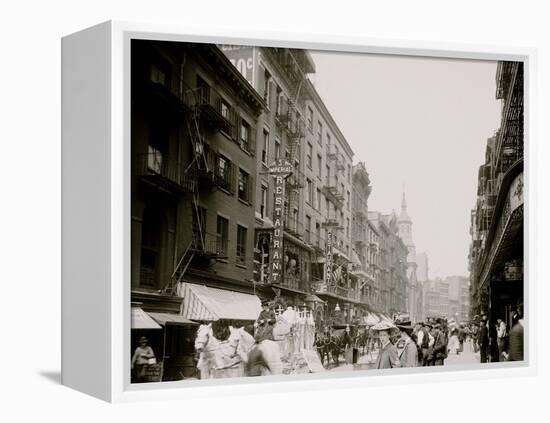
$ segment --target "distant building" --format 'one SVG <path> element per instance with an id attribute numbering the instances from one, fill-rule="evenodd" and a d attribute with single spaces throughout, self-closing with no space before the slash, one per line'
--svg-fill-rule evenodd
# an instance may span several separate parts
<path id="1" fill-rule="evenodd" d="M 378 233 L 379 237 L 379 270 L 380 274 L 379 287 L 379 310 L 390 315 L 401 313 L 406 313 L 408 308 L 408 293 L 407 266 L 408 248 L 399 236 L 398 219 L 395 213 L 384 215 L 378 212 L 369 212 L 369 219 Z"/>
<path id="2" fill-rule="evenodd" d="M 419 315 L 419 321 L 424 321 L 426 317 L 424 301 L 425 297 L 425 292 L 427 282 L 429 279 L 429 262 L 427 253 L 423 252 L 424 253 L 418 253 L 416 259 L 417 267 L 416 276 L 417 274 L 418 287 L 420 291 L 419 295 L 422 299 L 422 303 Z"/>
<path id="3" fill-rule="evenodd" d="M 422 285 L 418 281 L 417 275 L 416 248 L 413 238 L 412 228 L 413 223 L 407 212 L 407 205 L 404 191 L 401 206 L 401 212 L 397 221 L 399 230 L 399 235 L 408 249 L 407 262 L 408 297 L 407 311 L 410 317 L 413 322 L 421 321 L 423 305 Z"/>
<path id="4" fill-rule="evenodd" d="M 459 322 L 469 320 L 468 277 L 462 276 L 451 276 L 444 279 L 438 278 L 428 281 L 424 283 L 424 302 L 425 314 L 424 319 L 431 317 L 444 317 L 448 319 L 453 319 Z"/>
<path id="5" fill-rule="evenodd" d="M 429 262 L 427 253 L 423 252 L 424 253 L 418 253 L 416 258 L 417 268 L 417 280 L 422 283 L 429 280 Z"/>

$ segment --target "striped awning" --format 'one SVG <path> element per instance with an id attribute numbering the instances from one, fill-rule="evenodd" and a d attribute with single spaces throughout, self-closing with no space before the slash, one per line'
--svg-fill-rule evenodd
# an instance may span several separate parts
<path id="1" fill-rule="evenodd" d="M 215 321 L 220 319 L 237 320 L 256 320 L 261 310 L 260 300 L 257 296 L 253 295 L 188 283 L 181 283 L 179 295 L 183 297 L 183 308 L 182 313 L 183 317 L 191 320 L 206 321 Z"/>
<path id="2" fill-rule="evenodd" d="M 131 307 L 131 329 L 161 329 L 161 327 L 158 323 L 139 307 Z"/>

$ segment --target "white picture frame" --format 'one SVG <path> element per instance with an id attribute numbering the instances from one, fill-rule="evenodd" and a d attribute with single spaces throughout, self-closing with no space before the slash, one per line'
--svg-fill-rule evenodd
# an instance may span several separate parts
<path id="1" fill-rule="evenodd" d="M 329 36 L 240 32 L 229 34 L 221 30 L 110 21 L 64 37 L 62 44 L 62 67 L 63 205 L 62 326 L 62 384 L 110 402 L 119 402 L 219 395 L 277 392 L 441 381 L 531 375 L 537 372 L 536 339 L 536 278 L 535 247 L 536 205 L 532 193 L 536 188 L 534 124 L 534 109 L 536 51 L 522 48 L 341 37 Z M 233 380 L 227 379 L 130 385 L 128 353 L 130 341 L 130 178 L 130 134 L 130 85 L 129 74 L 130 42 L 131 38 L 212 43 L 275 46 L 367 53 L 488 60 L 523 61 L 525 74 L 525 218 L 525 305 L 526 315 L 525 350 L 527 359 L 519 365 L 511 363 L 492 363 L 480 368 L 446 368 L 436 372 L 420 369 L 395 369 L 390 375 L 381 371 L 333 373 L 287 377 L 273 376 Z"/>

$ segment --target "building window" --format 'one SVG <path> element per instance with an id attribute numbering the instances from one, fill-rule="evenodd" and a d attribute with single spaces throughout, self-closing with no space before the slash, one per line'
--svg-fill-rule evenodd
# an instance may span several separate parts
<path id="1" fill-rule="evenodd" d="M 150 80 L 154 83 L 160 84 L 164 86 L 166 86 L 167 81 L 166 80 L 166 74 L 157 66 L 153 64 L 151 65 L 150 76 Z"/>
<path id="2" fill-rule="evenodd" d="M 346 231 L 346 235 L 349 239 L 350 229 L 350 220 L 351 219 L 347 218 Z"/>
<path id="3" fill-rule="evenodd" d="M 326 185 L 329 186 L 330 186 L 330 167 L 327 163 L 326 168 Z"/>
<path id="4" fill-rule="evenodd" d="M 276 139 L 275 142 L 275 159 L 277 159 L 277 160 L 281 158 L 281 144 L 280 140 Z"/>
<path id="5" fill-rule="evenodd" d="M 217 220 L 217 252 L 227 256 L 228 236 L 228 230 L 229 224 L 228 220 L 218 215 Z"/>
<path id="6" fill-rule="evenodd" d="M 295 231 L 297 231 L 298 227 L 298 209 L 294 208 L 293 210 L 292 221 L 292 229 Z"/>
<path id="7" fill-rule="evenodd" d="M 230 106 L 228 103 L 223 100 L 221 100 L 221 113 L 224 118 L 229 121 L 230 119 Z"/>
<path id="8" fill-rule="evenodd" d="M 317 199 L 316 197 L 317 203 L 317 210 L 320 211 L 321 211 L 321 204 L 322 198 L 320 189 L 317 189 L 316 191 Z"/>
<path id="9" fill-rule="evenodd" d="M 309 179 L 307 179 L 306 190 L 306 196 L 307 202 L 311 205 L 313 205 L 313 185 L 311 180 Z"/>
<path id="10" fill-rule="evenodd" d="M 318 121 L 318 130 L 317 134 L 318 144 L 321 145 L 322 145 L 322 140 L 323 126 L 321 122 L 322 121 Z"/>
<path id="11" fill-rule="evenodd" d="M 238 188 L 238 197 L 239 199 L 244 201 L 249 202 L 250 198 L 249 191 L 250 193 L 250 178 L 249 174 L 241 169 L 239 169 Z"/>
<path id="12" fill-rule="evenodd" d="M 263 131 L 263 142 L 261 155 L 261 159 L 264 164 L 267 164 L 268 160 L 269 152 L 269 132 L 268 130 L 264 128 Z"/>
<path id="13" fill-rule="evenodd" d="M 311 243 L 311 217 L 307 215 L 306 216 L 306 221 L 305 236 L 305 240 L 307 243 Z"/>
<path id="14" fill-rule="evenodd" d="M 313 112 L 312 108 L 308 106 L 307 111 L 307 121 L 308 129 L 311 131 L 313 131 Z"/>
<path id="15" fill-rule="evenodd" d="M 266 217 L 267 215 L 267 205 L 268 189 L 267 185 L 266 185 L 262 183 L 261 190 L 261 195 L 260 214 L 262 219 Z"/>
<path id="16" fill-rule="evenodd" d="M 250 128 L 249 124 L 245 121 L 241 119 L 240 141 L 240 146 L 246 151 L 250 151 Z"/>
<path id="17" fill-rule="evenodd" d="M 247 234 L 247 230 L 244 226 L 237 225 L 237 237 L 236 254 L 236 258 L 237 264 L 246 265 L 246 248 Z"/>
<path id="18" fill-rule="evenodd" d="M 351 166 L 349 165 L 348 164 L 347 169 L 348 180 L 351 184 Z"/>
<path id="19" fill-rule="evenodd" d="M 331 135 L 327 132 L 326 136 L 327 138 L 327 152 L 330 151 L 331 141 Z"/>
<path id="20" fill-rule="evenodd" d="M 321 235 L 321 227 L 319 223 L 316 223 L 315 229 L 316 231 L 315 237 L 316 235 L 315 244 L 319 247 L 320 247 Z"/>
<path id="21" fill-rule="evenodd" d="M 317 156 L 318 172 L 318 177 L 321 178 L 322 178 L 322 157 L 319 153 Z"/>
<path id="22" fill-rule="evenodd" d="M 312 159 L 313 151 L 311 143 L 308 142 L 307 147 L 307 153 L 306 162 L 309 169 L 312 169 Z"/>
<path id="23" fill-rule="evenodd" d="M 351 192 L 347 191 L 347 209 L 350 210 L 350 193 Z"/>
<path id="24" fill-rule="evenodd" d="M 283 95 L 282 91 L 280 87 L 277 87 L 277 98 L 276 111 L 276 115 L 280 115 L 282 111 Z"/>
<path id="25" fill-rule="evenodd" d="M 218 173 L 220 177 L 227 185 L 228 190 L 234 193 L 234 183 L 232 179 L 232 170 L 231 166 L 232 166 L 231 162 L 227 158 L 220 154 L 218 158 Z"/>

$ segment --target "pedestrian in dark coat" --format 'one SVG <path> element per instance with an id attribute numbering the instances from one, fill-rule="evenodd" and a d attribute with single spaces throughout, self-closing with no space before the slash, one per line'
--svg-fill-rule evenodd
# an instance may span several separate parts
<path id="1" fill-rule="evenodd" d="M 418 367 L 418 352 L 417 347 L 414 341 L 410 335 L 412 333 L 413 329 L 409 322 L 404 322 L 397 325 L 401 333 L 401 339 L 404 343 L 404 347 L 400 352 L 398 357 L 400 362 L 401 367 Z"/>
<path id="2" fill-rule="evenodd" d="M 488 363 L 489 343 L 488 329 L 486 320 L 482 318 L 479 329 L 478 334 L 478 344 L 480 352 L 480 363 Z"/>
<path id="3" fill-rule="evenodd" d="M 446 357 L 447 359 L 447 347 L 448 341 L 446 331 L 441 329 L 440 324 L 436 324 L 434 330 L 435 328 L 436 333 L 433 338 L 435 338 L 433 351 L 434 357 L 434 365 L 437 366 L 443 365 Z"/>
<path id="4" fill-rule="evenodd" d="M 523 341 L 524 343 L 523 332 L 524 331 L 523 324 L 523 319 L 521 319 L 519 313 L 516 312 L 512 318 L 512 322 L 513 326 L 509 333 L 509 344 L 508 361 L 524 361 L 524 348 Z"/>

